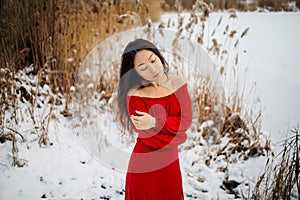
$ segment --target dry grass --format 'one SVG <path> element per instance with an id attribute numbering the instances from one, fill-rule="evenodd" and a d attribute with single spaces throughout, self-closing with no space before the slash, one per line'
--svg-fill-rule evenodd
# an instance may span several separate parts
<path id="1" fill-rule="evenodd" d="M 69 1 L 58 0 L 46 1 L 40 0 L 38 1 L 1 1 L 1 58 L 0 62 L 1 66 L 14 71 L 20 69 L 29 64 L 34 64 L 34 73 L 38 73 L 42 69 L 47 68 L 51 74 L 50 80 L 47 82 L 56 90 L 68 95 L 70 87 L 74 82 L 77 71 L 81 62 L 90 50 L 94 48 L 98 43 L 114 33 L 119 32 L 138 25 L 145 24 L 150 17 L 154 21 L 159 20 L 159 3 L 150 3 L 150 0 L 142 1 L 137 4 L 132 0 L 116 2 L 120 4 L 113 4 L 113 1 Z"/>
<path id="2" fill-rule="evenodd" d="M 30 2 L 22 2 L 3 0 L 1 4 L 1 89 L 1 124 L 0 141 L 10 140 L 12 144 L 12 163 L 16 166 L 23 166 L 26 162 L 18 157 L 16 139 L 24 137 L 14 127 L 6 124 L 6 117 L 8 112 L 12 111 L 12 118 L 17 125 L 21 120 L 17 117 L 20 110 L 19 105 L 20 101 L 27 104 L 31 119 L 34 126 L 33 130 L 38 136 L 38 141 L 41 146 L 52 145 L 48 136 L 48 128 L 50 121 L 53 116 L 52 107 L 40 118 L 35 116 L 36 109 L 39 104 L 37 100 L 39 96 L 43 96 L 38 88 L 50 84 L 52 93 L 48 95 L 52 105 L 62 105 L 61 99 L 66 98 L 66 103 L 63 113 L 66 117 L 71 115 L 68 108 L 68 104 L 71 100 L 72 93 L 71 86 L 73 86 L 77 71 L 88 52 L 106 38 L 115 33 L 138 25 L 151 24 L 150 16 L 153 22 L 158 19 L 159 11 L 159 4 L 153 4 L 153 1 L 147 0 L 143 1 L 139 4 L 131 4 L 126 1 L 116 1 L 120 4 L 115 5 L 107 1 L 91 1 L 87 3 L 82 1 L 47 1 L 46 5 L 42 0 Z M 226 92 L 223 98 L 209 77 L 199 77 L 199 73 L 190 78 L 196 79 L 192 96 L 195 113 L 198 137 L 206 141 L 209 147 L 214 145 L 218 147 L 217 150 L 210 149 L 205 159 L 208 166 L 220 156 L 229 163 L 238 161 L 235 159 L 246 160 L 250 157 L 265 155 L 271 152 L 270 141 L 268 139 L 263 145 L 259 139 L 260 131 L 260 111 L 256 114 L 244 110 L 243 103 L 243 83 L 235 77 L 231 77 L 231 85 L 237 86 Z M 236 71 L 239 64 L 239 54 L 235 54 L 234 62 L 230 63 L 228 56 L 231 50 L 226 47 L 233 46 L 238 53 L 239 41 L 246 36 L 249 29 L 245 29 L 241 33 L 233 28 L 232 24 L 228 24 L 224 30 L 220 30 L 222 19 L 221 17 L 212 34 L 208 36 L 212 42 L 208 44 L 203 43 L 207 28 L 207 20 L 211 11 L 215 9 L 225 8 L 224 1 L 217 1 L 223 5 L 206 4 L 202 1 L 196 1 L 190 16 L 188 24 L 183 24 L 183 18 L 179 17 L 176 23 L 178 39 L 184 32 L 205 48 L 209 54 L 215 57 L 218 62 L 217 67 L 221 77 L 225 79 L 225 73 L 230 66 Z M 119 63 L 113 63 L 99 78 L 98 84 L 80 95 L 87 97 L 93 96 L 108 103 L 111 99 L 118 82 L 118 73 Z M 38 80 L 35 84 L 27 83 L 28 88 L 19 87 L 15 78 L 19 70 L 33 63 L 33 70 L 29 70 L 27 75 L 32 74 L 38 76 Z M 223 43 L 213 36 L 218 31 L 223 31 L 226 38 Z M 174 59 L 180 67 L 183 61 L 174 53 Z M 235 20 L 236 16 L 235 10 L 230 10 L 230 19 Z M 177 11 L 182 12 L 180 4 L 176 0 Z M 221 138 L 228 138 L 228 143 L 222 143 Z M 178 67 L 176 72 L 181 73 L 182 68 Z M 88 105 L 91 99 L 87 98 L 85 104 Z M 201 145 L 199 140 L 192 145 Z M 205 123 L 210 124 L 201 129 Z M 219 170 L 226 171 L 225 167 Z"/>
<path id="3" fill-rule="evenodd" d="M 289 7 L 289 3 L 294 2 L 296 1 L 286 0 L 257 0 L 257 6 L 263 8 L 265 8 L 271 11 L 292 11 L 291 7 Z M 299 4 L 298 7 L 299 9 Z"/>
<path id="4" fill-rule="evenodd" d="M 259 8 L 265 8 L 272 11 L 292 11 L 292 9 L 289 5 L 289 3 L 294 2 L 296 2 L 296 6 L 300 9 L 300 5 L 299 0 L 296 1 L 292 0 L 256 0 L 247 2 L 246 0 L 203 0 L 205 3 L 214 5 L 213 6 L 214 10 L 223 10 L 232 9 L 232 8 L 244 11 L 251 11 L 255 10 Z M 194 5 L 197 0 L 165 0 L 165 4 L 164 2 L 163 7 L 166 11 L 167 10 L 173 9 L 178 10 L 175 5 L 176 5 L 176 1 L 180 3 L 182 8 L 184 9 L 191 10 L 193 5 Z"/>
<path id="5" fill-rule="evenodd" d="M 51 143 L 48 136 L 48 128 L 50 121 L 53 117 L 53 107 L 64 104 L 63 116 L 70 116 L 69 107 L 71 100 L 72 92 L 70 88 L 74 85 L 78 69 L 82 61 L 90 51 L 100 42 L 115 33 L 159 19 L 160 10 L 159 3 L 147 0 L 143 0 L 138 3 L 134 0 L 103 1 L 97 0 L 88 1 L 56 0 L 17 1 L 3 0 L 0 4 L 1 21 L 0 32 L 0 84 L 1 88 L 0 99 L 0 139 L 12 140 L 13 163 L 17 166 L 17 155 L 15 138 L 23 133 L 17 134 L 11 130 L 15 130 L 22 121 L 24 115 L 29 117 L 33 125 L 32 131 L 39 136 L 38 142 L 42 146 L 47 146 Z M 36 110 L 43 106 L 40 104 L 51 104 L 50 108 L 40 116 Z M 47 94 L 43 94 L 44 86 L 49 86 L 51 91 Z M 21 74 L 27 77 L 34 77 L 23 81 Z M 50 99 L 45 102 L 38 100 L 42 98 Z M 27 106 L 23 111 L 21 104 Z"/>
<path id="6" fill-rule="evenodd" d="M 17 141 L 17 137 L 20 137 L 22 140 L 22 142 L 25 142 L 25 140 L 21 133 L 18 132 L 18 131 L 11 128 L 7 128 L 9 132 L 9 133 L 4 134 L 0 134 L 0 142 L 2 143 L 6 141 L 7 140 L 11 141 L 11 150 L 12 154 L 10 154 L 12 161 L 12 165 L 15 166 L 22 167 L 27 164 L 27 161 L 23 159 L 20 159 L 18 153 Z"/>
<path id="7" fill-rule="evenodd" d="M 90 50 L 106 38 L 113 34 L 127 29 L 131 27 L 150 23 L 149 17 L 154 21 L 159 20 L 159 3 L 154 4 L 149 0 L 141 1 L 140 5 L 132 1 L 120 1 L 115 5 L 109 1 L 65 1 L 61 0 L 43 1 L 15 1 L 3 0 L 0 7 L 1 15 L 1 26 L 0 35 L 1 41 L 0 76 L 1 92 L 0 101 L 0 142 L 11 141 L 12 147 L 12 165 L 21 167 L 25 165 L 26 161 L 19 158 L 17 144 L 18 139 L 24 141 L 23 135 L 14 126 L 22 121 L 17 117 L 20 110 L 20 102 L 26 103 L 31 120 L 34 125 L 33 130 L 38 136 L 38 141 L 41 146 L 52 145 L 48 136 L 48 128 L 50 121 L 53 116 L 52 107 L 40 118 L 36 117 L 35 112 L 39 104 L 37 100 L 39 96 L 43 96 L 38 88 L 49 84 L 53 93 L 49 94 L 49 103 L 53 105 L 61 105 L 64 94 L 67 100 L 63 114 L 69 117 L 68 104 L 71 100 L 71 86 L 73 86 L 77 71 L 81 63 Z M 220 101 L 220 93 L 213 85 L 211 79 L 200 77 L 196 73 L 194 79 L 199 81 L 194 85 L 193 102 L 196 108 L 197 128 L 210 121 L 215 122 L 205 128 L 196 130 L 207 143 L 213 137 L 212 144 L 218 146 L 217 153 L 213 155 L 214 151 L 208 151 L 206 162 L 208 166 L 221 154 L 227 162 L 237 162 L 236 158 L 246 161 L 249 157 L 265 155 L 271 153 L 270 140 L 262 144 L 259 138 L 261 130 L 260 129 L 261 113 L 252 113 L 244 110 L 243 103 L 244 94 L 241 80 L 235 79 L 231 84 L 237 87 L 225 94 L 226 98 Z M 183 18 L 179 17 L 177 33 L 179 37 L 184 31 L 191 37 L 196 35 L 196 41 L 218 60 L 218 70 L 222 78 L 230 66 L 235 70 L 239 63 L 239 54 L 235 55 L 234 63 L 229 63 L 228 56 L 231 50 L 224 48 L 232 44 L 238 51 L 240 40 L 247 35 L 249 29 L 245 29 L 240 33 L 232 28 L 231 24 L 227 24 L 224 34 L 226 38 L 223 43 L 214 38 L 214 33 L 220 31 L 221 17 L 210 37 L 209 45 L 203 44 L 203 39 L 206 33 L 206 22 L 212 10 L 238 6 L 237 1 L 213 0 L 207 4 L 202 1 L 196 1 L 192 10 L 188 24 L 183 25 Z M 297 130 L 293 142 L 287 140 L 280 164 L 274 168 L 275 174 L 273 179 L 267 172 L 262 175 L 258 181 L 252 199 L 274 199 L 292 196 L 291 190 L 296 184 L 299 196 L 299 159 L 299 130 Z M 114 63 L 111 67 L 104 71 L 95 89 L 95 93 L 102 94 L 96 97 L 109 103 L 118 82 L 118 63 Z M 27 75 L 32 74 L 38 76 L 38 80 L 35 84 L 29 83 L 25 84 L 31 89 L 19 87 L 17 83 L 24 83 L 16 78 L 17 72 L 32 63 L 33 70 L 29 70 Z M 236 16 L 235 10 L 230 10 L 230 18 L 234 20 Z M 180 13 L 183 9 L 177 0 L 175 6 Z M 6 123 L 6 116 L 12 116 L 13 123 Z M 222 138 L 229 138 L 228 143 L 220 145 Z M 94 95 L 93 91 L 87 90 L 86 96 Z M 261 189 L 262 183 L 266 183 L 265 190 Z M 202 145 L 196 141 L 192 145 Z M 180 58 L 174 56 L 180 63 Z M 225 168 L 217 170 L 225 171 Z"/>
<path id="8" fill-rule="evenodd" d="M 300 138 L 299 131 L 299 127 L 290 131 L 295 135 L 284 141 L 283 148 L 282 152 L 277 155 L 282 157 L 277 161 L 272 161 L 268 160 L 265 171 L 259 178 L 256 184 L 255 189 L 250 199 L 266 199 L 271 200 L 284 199 L 299 199 L 300 195 L 300 175 L 299 173 L 300 165 L 299 161 L 300 157 L 300 144 L 299 142 Z"/>
<path id="9" fill-rule="evenodd" d="M 210 13 L 214 8 L 202 1 L 196 1 L 186 24 L 182 23 L 185 19 L 179 14 L 178 20 L 173 27 L 169 20 L 168 27 L 177 28 L 177 37 L 187 37 L 193 39 L 201 45 L 216 62 L 216 72 L 219 72 L 219 76 L 222 83 L 228 86 L 234 86 L 225 90 L 223 94 L 216 86 L 211 77 L 202 77 L 195 73 L 192 80 L 200 80 L 195 82 L 192 97 L 194 108 L 193 110 L 197 112 L 196 114 L 198 131 L 200 135 L 196 137 L 190 147 L 186 147 L 186 149 L 192 148 L 196 145 L 203 145 L 205 142 L 209 148 L 205 164 L 209 166 L 219 157 L 229 163 L 247 160 L 251 157 L 266 156 L 272 155 L 271 143 L 269 139 L 261 141 L 261 112 L 254 104 L 251 110 L 246 110 L 244 99 L 245 95 L 245 80 L 240 78 L 246 75 L 241 73 L 239 58 L 239 43 L 248 35 L 249 27 L 241 31 L 236 30 L 234 26 L 237 15 L 234 9 L 229 10 L 229 18 L 228 22 L 221 17 L 210 35 L 208 35 L 207 27 Z M 254 87 L 246 97 L 256 96 Z M 220 31 L 223 38 L 216 39 L 215 35 Z M 210 42 L 207 44 L 203 43 L 205 36 Z M 226 169 L 219 168 L 220 172 Z M 176 59 L 176 54 L 173 58 Z"/>
<path id="10" fill-rule="evenodd" d="M 27 89 L 21 89 L 16 85 L 15 76 L 17 71 L 32 63 L 34 68 L 30 73 L 37 75 L 39 81 L 34 85 L 29 84 L 31 88 L 37 88 L 46 84 L 50 85 L 53 92 L 50 96 L 50 103 L 61 104 L 60 100 L 65 94 L 66 100 L 65 108 L 62 113 L 66 116 L 70 116 L 68 105 L 72 96 L 71 86 L 73 86 L 77 71 L 81 63 L 89 51 L 95 47 L 98 43 L 113 34 L 134 26 L 150 23 L 149 16 L 155 21 L 159 13 L 159 6 L 151 1 L 143 1 L 139 4 L 132 4 L 121 0 L 118 5 L 114 5 L 107 1 L 101 3 L 97 1 L 90 1 L 89 3 L 68 1 L 47 1 L 46 5 L 42 0 L 30 2 L 8 1 L 1 1 L 1 65 L 5 67 L 1 72 L 1 96 L 1 129 L 0 138 L 12 140 L 13 164 L 22 166 L 16 152 L 16 138 L 19 134 L 11 130 L 5 123 L 5 117 L 9 108 L 13 108 L 13 118 L 16 124 L 20 123 L 17 114 L 19 108 L 17 103 L 21 100 L 32 103 L 27 107 L 33 123 L 37 128 L 33 128 L 39 136 L 39 142 L 41 146 L 46 146 L 51 143 L 48 136 L 48 127 L 52 114 L 52 108 L 41 118 L 36 118 L 34 113 L 38 103 L 35 101 L 40 94 Z M 268 140 L 265 145 L 260 144 L 259 139 L 260 129 L 259 125 L 260 117 L 259 113 L 253 120 L 252 115 L 241 115 L 243 108 L 242 95 L 239 86 L 227 94 L 227 98 L 222 102 L 219 91 L 215 89 L 209 78 L 203 78 L 195 84 L 195 91 L 202 91 L 193 93 L 193 101 L 198 113 L 196 113 L 198 126 L 211 120 L 214 124 L 198 131 L 206 141 L 213 137 L 213 144 L 219 144 L 221 136 L 230 138 L 229 143 L 219 148 L 218 156 L 226 152 L 225 160 L 232 163 L 231 155 L 238 153 L 240 159 L 245 160 L 252 156 L 259 156 L 270 150 L 270 144 Z M 199 44 L 203 45 L 203 39 L 206 28 L 206 21 L 214 7 L 198 0 L 193 8 L 188 25 L 183 25 L 183 19 L 179 17 L 177 33 L 179 37 L 184 30 L 191 36 L 195 35 Z M 96 92 L 102 92 L 98 99 L 110 101 L 118 82 L 117 64 L 115 62 L 111 67 L 104 71 L 96 87 Z M 207 48 L 208 52 L 218 58 L 220 75 L 223 76 L 228 67 L 228 50 L 223 48 L 227 44 L 222 44 L 214 38 L 214 34 L 211 34 L 212 42 Z M 227 39 L 225 43 L 233 43 L 238 49 L 238 42 L 247 34 L 248 28 L 240 34 L 229 25 L 225 29 Z M 207 160 L 208 165 L 215 158 L 209 154 Z M 231 11 L 230 18 L 234 19 L 236 16 L 235 11 Z M 222 22 L 221 18 L 215 28 L 216 32 Z M 236 55 L 234 66 L 238 66 L 238 55 Z M 199 79 L 199 74 L 195 74 L 194 80 Z M 227 110 L 224 116 L 221 107 Z M 237 79 L 233 84 L 240 84 Z M 85 96 L 91 96 L 93 91 L 85 91 L 92 93 Z M 176 7 L 181 11 L 180 4 Z M 196 27 L 201 27 L 197 31 Z M 176 59 L 180 62 L 180 58 Z"/>

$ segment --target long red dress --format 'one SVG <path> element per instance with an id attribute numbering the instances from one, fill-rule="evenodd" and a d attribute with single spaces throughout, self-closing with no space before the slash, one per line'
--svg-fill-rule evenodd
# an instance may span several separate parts
<path id="1" fill-rule="evenodd" d="M 138 138 L 130 159 L 126 177 L 125 196 L 125 200 L 180 200 L 184 199 L 182 185 L 182 180 L 178 156 L 178 146 L 185 141 L 187 137 L 185 132 L 191 124 L 192 116 L 191 102 L 187 88 L 187 84 L 184 84 L 173 93 L 167 96 L 154 98 L 149 97 L 127 96 L 128 111 L 130 115 L 136 115 L 136 110 L 148 113 L 156 118 L 156 127 L 146 130 L 137 130 L 134 126 L 134 131 L 138 133 Z"/>

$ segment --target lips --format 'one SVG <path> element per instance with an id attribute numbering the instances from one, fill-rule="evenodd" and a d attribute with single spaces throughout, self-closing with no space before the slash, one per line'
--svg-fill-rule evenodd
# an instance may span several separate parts
<path id="1" fill-rule="evenodd" d="M 158 73 L 153 77 L 156 78 L 158 77 L 160 73 Z"/>

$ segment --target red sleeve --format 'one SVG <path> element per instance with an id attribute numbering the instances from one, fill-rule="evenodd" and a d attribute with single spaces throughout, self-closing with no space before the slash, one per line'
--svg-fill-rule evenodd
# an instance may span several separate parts
<path id="1" fill-rule="evenodd" d="M 187 84 L 186 84 L 175 93 L 180 106 L 180 112 L 177 116 L 173 116 L 167 117 L 163 114 L 158 114 L 160 115 L 155 116 L 156 120 L 156 125 L 155 130 L 156 130 L 162 133 L 168 134 L 172 134 L 177 135 L 185 132 L 190 127 L 192 120 L 192 109 L 190 96 L 189 96 L 187 88 Z"/>
<path id="2" fill-rule="evenodd" d="M 132 126 L 135 132 L 139 133 L 139 139 L 145 144 L 155 149 L 176 147 L 185 141 L 187 137 L 185 132 L 189 127 L 192 120 L 192 116 L 191 101 L 187 91 L 187 86 L 183 86 L 176 94 L 178 100 L 180 105 L 180 112 L 177 116 L 173 116 L 167 117 L 163 114 L 158 114 L 154 116 L 156 119 L 156 127 L 146 130 L 139 130 Z M 137 115 L 135 111 L 138 110 L 144 112 L 149 113 L 146 102 L 142 98 L 129 96 L 127 102 L 129 115 Z"/>

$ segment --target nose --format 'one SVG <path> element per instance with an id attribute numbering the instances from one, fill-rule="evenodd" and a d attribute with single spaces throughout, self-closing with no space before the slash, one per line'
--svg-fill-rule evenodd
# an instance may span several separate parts
<path id="1" fill-rule="evenodd" d="M 149 66 L 150 72 L 153 74 L 155 74 L 157 70 L 156 71 L 156 67 L 155 64 L 150 63 Z"/>

